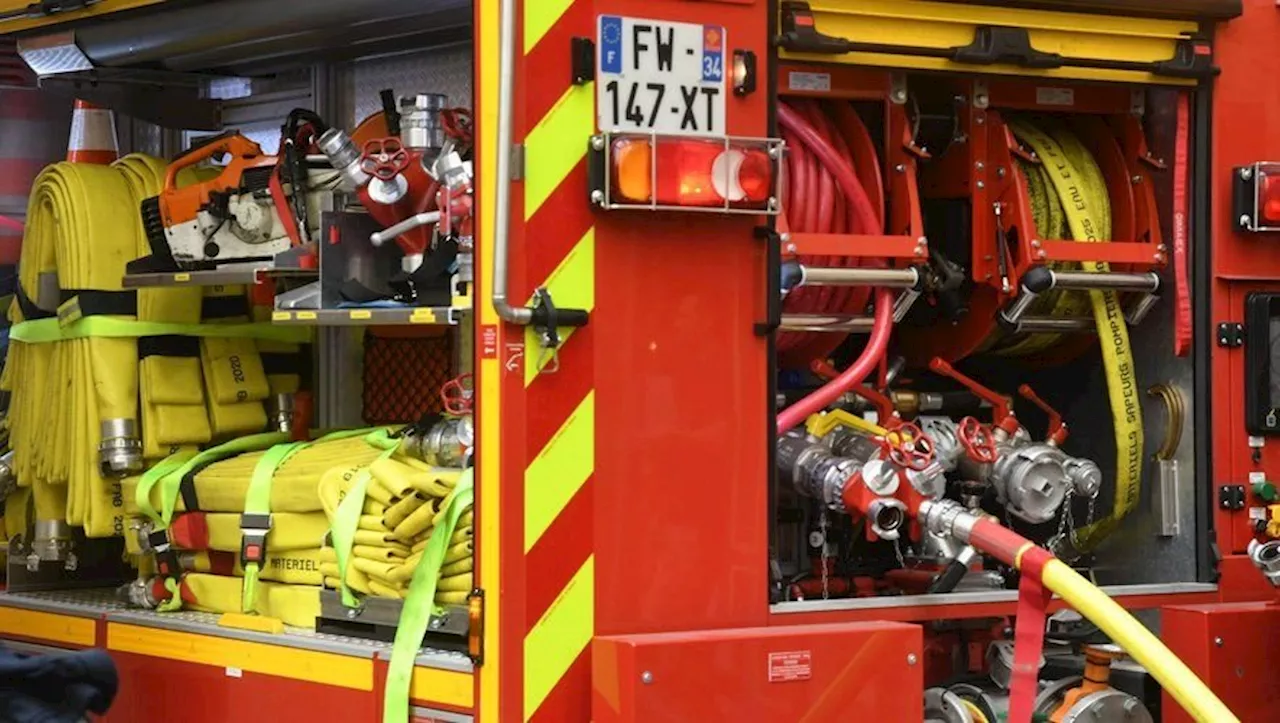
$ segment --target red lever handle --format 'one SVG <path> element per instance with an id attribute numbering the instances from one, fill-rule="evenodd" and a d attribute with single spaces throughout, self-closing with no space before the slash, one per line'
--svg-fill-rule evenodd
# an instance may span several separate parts
<path id="1" fill-rule="evenodd" d="M 879 419 L 880 425 L 886 428 L 896 428 L 901 422 L 901 418 L 896 414 L 895 405 L 890 398 L 867 386 L 862 384 L 852 387 L 850 391 L 867 400 L 876 408 Z M 810 367 L 814 374 L 825 380 L 829 381 L 839 376 L 839 372 L 829 364 L 819 359 L 811 362 Z"/>
<path id="2" fill-rule="evenodd" d="M 1065 441 L 1069 433 L 1067 427 L 1062 418 L 1061 414 L 1036 395 L 1029 385 L 1023 384 L 1018 389 L 1019 395 L 1031 402 L 1048 415 L 1048 423 L 1047 440 L 1056 445 L 1060 445 Z"/>
<path id="3" fill-rule="evenodd" d="M 1017 430 L 1018 424 L 1007 399 L 1003 396 L 954 369 L 948 362 L 936 356 L 930 363 L 930 369 L 940 375 L 948 377 L 964 386 L 981 399 L 991 404 L 993 411 L 994 424 L 1012 435 Z"/>

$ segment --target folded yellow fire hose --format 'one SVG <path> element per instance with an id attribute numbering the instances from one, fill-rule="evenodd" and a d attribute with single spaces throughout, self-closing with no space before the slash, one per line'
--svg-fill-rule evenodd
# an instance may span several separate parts
<path id="1" fill-rule="evenodd" d="M 1064 126 L 1053 122 L 1032 123 L 1022 119 L 1012 119 L 1007 123 L 1017 139 L 1035 151 L 1039 164 L 1020 162 L 1039 236 L 1045 238 L 1069 237 L 1078 242 L 1104 243 L 1111 239 L 1111 208 L 1106 183 L 1093 156 L 1075 134 Z M 1113 291 L 1089 291 L 1087 302 L 1095 321 L 1103 359 L 1117 451 L 1114 503 L 1109 516 L 1071 533 L 1070 546 L 1085 553 L 1101 542 L 1136 505 L 1140 496 L 1143 448 L 1143 431 L 1135 363 L 1119 295 Z M 1087 299 L 1082 294 L 1057 292 L 1043 295 L 1033 303 L 1032 313 L 1071 316 L 1083 315 Z M 1051 347 L 1060 337 L 1050 334 L 1036 334 L 997 351 L 1008 355 L 1036 353 Z M 1080 265 L 1087 271 L 1107 272 L 1109 265 L 1089 262 Z"/>
<path id="2" fill-rule="evenodd" d="M 149 289 L 138 292 L 121 289 L 126 263 L 148 249 L 139 214 L 139 201 L 159 191 L 163 161 L 133 154 L 109 166 L 61 162 L 48 167 L 38 176 L 31 193 L 16 302 L 10 309 L 12 343 L 1 386 L 12 393 L 10 416 L 15 472 L 20 486 L 30 489 L 35 508 L 35 540 L 69 539 L 68 525 L 81 526 L 88 537 L 123 535 L 125 518 L 119 477 L 179 447 L 207 443 L 215 436 L 203 387 L 230 388 L 242 374 L 228 362 L 201 369 L 200 339 L 216 337 L 245 352 L 238 365 L 251 364 L 257 357 L 256 338 L 287 345 L 309 341 L 308 331 L 235 324 L 214 330 L 200 323 L 204 296 L 199 289 Z M 266 416 L 260 410 L 248 423 L 225 425 L 229 435 L 261 430 Z M 180 173 L 180 184 L 197 180 L 204 171 Z M 265 381 L 248 393 L 262 399 L 267 394 Z"/>

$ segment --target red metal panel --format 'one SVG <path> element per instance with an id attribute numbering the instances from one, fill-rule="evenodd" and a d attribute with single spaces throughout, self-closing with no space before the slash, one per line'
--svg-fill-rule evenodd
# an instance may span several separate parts
<path id="1" fill-rule="evenodd" d="M 765 318 L 765 248 L 751 233 L 757 219 L 712 216 L 613 212 L 597 214 L 596 239 L 597 278 L 595 329 L 597 420 L 595 487 L 597 596 L 596 629 L 599 634 L 764 625 L 767 614 L 767 416 L 766 342 L 753 334 L 753 324 Z M 768 55 L 767 14 L 762 8 L 709 3 L 600 0 L 595 12 L 724 25 L 730 50 L 747 48 L 763 59 Z M 752 94 L 727 98 L 726 118 L 728 134 L 757 137 L 767 135 L 768 101 L 762 69 L 761 88 Z M 690 604 L 690 590 L 696 590 L 698 604 Z"/>
<path id="2" fill-rule="evenodd" d="M 1243 723 L 1269 723 L 1276 720 L 1275 702 L 1280 696 L 1280 678 L 1275 674 L 1280 667 L 1280 606 L 1264 603 L 1243 603 L 1164 608 L 1162 612 L 1162 639 L 1222 700 Z M 1165 693 L 1162 711 L 1163 723 L 1181 723 L 1193 720 Z"/>
<path id="3" fill-rule="evenodd" d="M 847 720 L 909 722 L 922 720 L 923 671 L 921 630 L 917 626 L 892 623 L 849 624 L 795 627 L 784 630 L 759 628 L 597 638 L 594 644 L 594 695 L 592 712 L 595 723 L 662 723 L 668 721 L 822 721 Z"/>
<path id="4" fill-rule="evenodd" d="M 120 687 L 116 700 L 104 721 L 126 723 L 148 720 L 171 720 L 189 723 L 223 723 L 227 721 L 268 720 L 278 723 L 340 720 L 349 721 L 374 721 L 377 713 L 380 696 L 374 692 L 327 686 L 279 677 L 245 672 L 236 677 L 225 668 L 112 651 L 111 656 L 119 669 Z"/>
<path id="5" fill-rule="evenodd" d="M 1257 51 L 1273 45 L 1280 32 L 1280 14 L 1271 0 L 1245 0 L 1245 18 L 1223 25 L 1215 41 L 1215 57 L 1223 71 L 1214 88 L 1212 193 L 1213 201 L 1213 263 L 1212 322 L 1243 321 L 1243 298 L 1249 291 L 1280 289 L 1275 280 L 1280 278 L 1280 246 L 1268 237 L 1237 232 L 1231 206 L 1231 176 L 1233 167 L 1280 157 L 1280 134 L 1262 120 L 1280 116 L 1280 95 L 1257 91 L 1280 73 L 1280 55 Z M 1213 405 L 1214 499 L 1223 485 L 1245 484 L 1250 505 L 1256 504 L 1247 484 L 1249 472 L 1262 471 L 1273 480 L 1280 472 L 1280 443 L 1270 442 L 1255 462 L 1248 442 L 1243 409 L 1243 350 L 1213 347 L 1214 384 Z M 1215 505 L 1215 527 L 1222 554 L 1241 553 L 1251 534 L 1247 512 L 1227 512 Z M 1242 574 L 1223 576 L 1224 597 L 1238 599 L 1243 595 L 1227 587 L 1242 582 L 1253 587 Z M 1212 334 L 1213 329 L 1199 329 L 1197 333 Z"/>

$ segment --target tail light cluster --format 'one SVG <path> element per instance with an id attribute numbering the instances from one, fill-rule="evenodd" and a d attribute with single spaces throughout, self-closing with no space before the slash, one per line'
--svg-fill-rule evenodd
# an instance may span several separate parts
<path id="1" fill-rule="evenodd" d="M 610 209 L 674 210 L 774 215 L 779 211 L 781 168 L 784 150 L 783 142 L 775 139 L 699 138 L 645 134 L 604 134 L 592 138 L 590 151 L 591 167 L 591 199 L 598 207 Z"/>
<path id="2" fill-rule="evenodd" d="M 1280 232 L 1280 162 L 1259 162 L 1250 165 L 1235 168 L 1233 179 L 1233 208 L 1240 230 L 1251 232 Z"/>

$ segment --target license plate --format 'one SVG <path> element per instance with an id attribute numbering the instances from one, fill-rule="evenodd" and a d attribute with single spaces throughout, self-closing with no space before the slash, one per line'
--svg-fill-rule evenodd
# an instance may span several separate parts
<path id="1" fill-rule="evenodd" d="M 725 60 L 726 36 L 723 26 L 672 22 L 616 16 L 599 16 L 598 32 L 597 116 L 599 129 L 693 135 L 725 135 Z"/>

